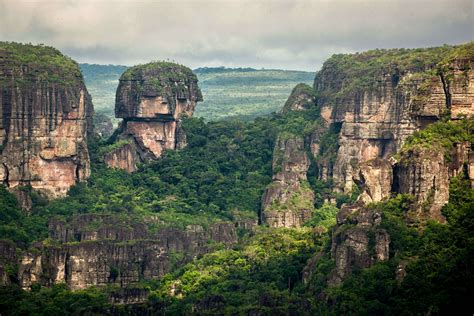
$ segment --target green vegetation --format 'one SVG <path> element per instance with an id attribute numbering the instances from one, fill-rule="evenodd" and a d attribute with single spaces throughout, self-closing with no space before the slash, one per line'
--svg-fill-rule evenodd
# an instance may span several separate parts
<path id="1" fill-rule="evenodd" d="M 392 81 L 398 82 L 400 73 L 432 71 L 432 75 L 436 73 L 436 66 L 446 54 L 452 51 L 452 46 L 439 47 L 422 49 L 379 49 L 353 54 L 338 54 L 334 55 L 324 63 L 322 73 L 329 74 L 333 73 L 337 78 L 334 80 L 336 84 L 321 91 L 320 97 L 329 98 L 343 98 L 364 90 L 372 90 L 378 85 L 378 80 L 382 74 L 387 73 L 392 75 Z M 321 80 L 317 75 L 315 80 L 316 84 Z"/>
<path id="2" fill-rule="evenodd" d="M 310 229 L 269 229 L 261 228 L 253 237 L 244 242 L 241 248 L 233 250 L 221 250 L 207 255 L 164 277 L 156 288 L 152 290 L 149 303 L 153 310 L 160 310 L 173 315 L 186 315 L 191 313 L 212 314 L 236 314 L 260 313 L 266 315 L 270 313 L 285 314 L 290 313 L 302 315 L 310 314 L 311 310 L 306 310 L 311 301 L 311 297 L 303 294 L 300 271 L 305 266 L 306 262 L 322 243 L 315 243 Z"/>
<path id="3" fill-rule="evenodd" d="M 237 118 L 241 120 L 251 120 L 280 110 L 282 106 L 286 101 L 295 85 L 302 82 L 310 84 L 314 78 L 314 73 L 310 72 L 282 70 L 259 70 L 248 68 L 243 69 L 213 68 L 198 68 L 195 72 L 199 80 L 199 85 L 203 93 L 204 101 L 200 103 L 196 109 L 195 116 L 202 117 L 207 121 Z"/>
<path id="4" fill-rule="evenodd" d="M 315 73 L 309 72 L 278 70 L 258 70 L 250 68 L 221 68 L 199 68 L 194 71 L 198 78 L 204 101 L 199 103 L 196 109 L 195 116 L 202 117 L 207 121 L 230 119 L 251 120 L 263 115 L 278 111 L 287 99 L 294 86 L 300 82 L 311 83 Z M 127 67 L 114 65 L 98 65 L 80 64 L 89 91 L 92 96 L 96 111 L 105 112 L 109 117 L 114 118 L 115 95 L 118 84 L 118 80 Z"/>
<path id="5" fill-rule="evenodd" d="M 5 60 L 6 64 L 11 67 L 15 75 L 15 83 L 20 86 L 32 84 L 37 80 L 45 82 L 63 85 L 67 87 L 77 86 L 82 79 L 82 76 L 78 64 L 70 58 L 64 55 L 58 50 L 52 47 L 41 45 L 24 44 L 11 42 L 0 42 L 0 58 Z M 4 86 L 10 83 L 5 77 L 0 77 L 0 86 Z M 26 76 L 21 75 L 24 71 L 23 67 L 27 67 L 28 71 Z"/>
<path id="6" fill-rule="evenodd" d="M 98 156 L 101 157 L 105 154 L 109 153 L 126 145 L 127 145 L 131 144 L 131 140 L 127 139 L 122 139 L 124 140 L 119 140 L 109 145 L 101 146 L 98 153 Z"/>
<path id="7" fill-rule="evenodd" d="M 304 108 L 308 108 L 312 106 L 314 103 L 316 95 L 315 91 L 312 87 L 307 84 L 303 83 L 298 83 L 293 89 L 282 110 L 283 112 L 290 111 L 291 109 L 292 104 L 298 99 L 295 98 L 302 96 L 306 96 L 311 99 L 310 101 L 306 102 L 303 105 Z"/>
<path id="8" fill-rule="evenodd" d="M 446 157 L 450 158 L 451 151 L 455 143 L 469 142 L 474 144 L 474 120 L 463 119 L 463 120 L 443 122 L 439 122 L 431 124 L 425 129 L 414 133 L 411 137 L 408 138 L 402 149 L 401 153 L 407 152 L 416 148 L 436 149 L 440 149 L 444 150 Z"/>
<path id="9" fill-rule="evenodd" d="M 334 304 L 332 310 L 335 314 L 370 315 L 420 315 L 430 311 L 435 314 L 468 314 L 471 308 L 466 304 L 473 295 L 474 274 L 472 268 L 474 261 L 474 242 L 471 235 L 474 230 L 474 191 L 470 186 L 470 181 L 461 176 L 452 179 L 450 189 L 450 202 L 442 209 L 448 221 L 445 225 L 430 221 L 423 229 L 408 226 L 404 220 L 404 215 L 410 203 L 410 197 L 400 196 L 392 200 L 373 206 L 383 213 L 383 226 L 391 235 L 391 257 L 389 261 L 377 264 L 370 268 L 356 272 L 340 286 L 327 289 L 326 293 Z M 396 271 L 400 265 L 405 266 L 406 276 L 402 279 L 396 280 Z"/>
<path id="10" fill-rule="evenodd" d="M 291 199 L 292 206 L 314 208 L 301 196 L 313 189 L 316 195 L 316 208 L 311 219 L 300 229 L 275 229 L 260 227 L 248 234 L 239 234 L 240 242 L 231 249 L 225 249 L 218 243 L 207 244 L 214 251 L 196 259 L 183 267 L 179 266 L 186 254 L 179 252 L 171 252 L 171 263 L 176 269 L 159 280 L 143 280 L 137 287 L 151 291 L 148 302 L 142 306 L 135 306 L 134 314 L 156 313 L 176 315 L 201 314 L 318 315 L 381 315 L 466 314 L 472 312 L 466 304 L 473 295 L 474 231 L 474 191 L 465 173 L 451 179 L 449 203 L 441 209 L 448 222 L 444 224 L 431 221 L 417 225 L 407 224 L 406 217 L 414 201 L 410 195 L 399 195 L 383 202 L 366 206 L 380 213 L 382 220 L 377 229 L 385 229 L 390 236 L 390 255 L 387 261 L 378 263 L 366 269 L 357 269 L 338 286 L 328 286 L 328 280 L 336 264 L 331 257 L 331 238 L 338 238 L 334 235 L 335 216 L 341 203 L 354 201 L 359 193 L 355 187 L 351 195 L 334 195 L 331 180 L 321 181 L 316 178 L 320 162 L 333 163 L 338 146 L 338 134 L 342 126 L 336 123 L 326 128 L 321 120 L 318 106 L 314 106 L 305 111 L 274 114 L 248 122 L 231 120 L 206 123 L 203 118 L 185 118 L 182 124 L 188 138 L 188 147 L 179 151 L 167 151 L 160 160 L 143 166 L 133 174 L 106 168 L 99 158 L 103 153 L 125 143 L 91 139 L 92 174 L 87 182 L 73 186 L 65 198 L 49 202 L 32 192 L 33 208 L 29 216 L 21 211 L 14 196 L 0 185 L 0 239 L 8 239 L 23 250 L 37 240 L 52 246 L 56 242 L 48 237 L 48 220 L 52 217 L 68 218 L 75 214 L 89 213 L 112 214 L 124 225 L 153 216 L 156 220 L 149 224 L 149 230 L 157 230 L 165 226 L 184 228 L 190 224 L 206 227 L 215 222 L 244 218 L 256 219 L 264 189 L 271 183 L 273 150 L 277 137 L 302 137 L 307 139 L 315 133 L 320 141 L 320 152 L 312 161 L 307 183 L 302 183 L 303 190 Z M 0 310 L 7 315 L 44 314 L 80 314 L 127 313 L 126 308 L 110 306 L 107 297 L 113 289 L 105 287 L 71 292 L 61 285 L 44 288 L 34 284 L 31 292 L 25 292 L 15 285 L 0 288 Z M 336 55 L 325 67 L 334 62 L 347 75 L 345 93 L 373 87 L 372 77 L 387 67 L 403 69 L 433 69 L 446 54 L 448 46 L 435 49 L 374 51 L 353 55 Z M 408 139 L 402 152 L 418 147 L 450 150 L 455 142 L 473 141 L 473 121 L 438 122 Z M 202 75 L 227 77 L 231 83 L 235 70 L 222 69 L 217 70 L 203 69 Z M 109 265 L 110 279 L 116 279 L 123 271 L 114 265 Z M 85 230 L 94 230 L 105 225 L 106 221 L 97 220 L 89 223 Z M 15 274 L 17 267 L 11 265 L 4 267 L 10 277 Z M 326 198 L 336 198 L 337 206 L 322 204 Z M 369 233 L 369 251 L 374 252 L 374 235 Z M 355 227 L 352 222 L 338 227 L 339 231 Z M 241 74 L 255 75 L 256 70 L 240 69 Z M 348 82 L 358 76 L 362 82 Z M 462 48 L 458 54 L 470 54 Z"/>

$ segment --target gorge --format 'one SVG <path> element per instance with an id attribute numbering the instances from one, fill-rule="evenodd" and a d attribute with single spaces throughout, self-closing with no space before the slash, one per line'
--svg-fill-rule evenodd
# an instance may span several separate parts
<path id="1" fill-rule="evenodd" d="M 463 304 L 472 292 L 472 210 L 474 206 L 474 133 L 474 42 L 461 45 L 418 49 L 373 50 L 361 53 L 332 55 L 316 74 L 313 86 L 297 84 L 280 112 L 248 122 L 231 121 L 209 122 L 191 116 L 202 97 L 196 76 L 185 66 L 167 62 L 154 62 L 129 68 L 121 76 L 116 93 L 115 116 L 123 120 L 110 138 L 104 139 L 95 133 L 92 125 L 93 105 L 76 64 L 53 48 L 11 43 L 0 44 L 2 135 L 2 172 L 0 231 L 0 307 L 12 314 L 65 307 L 69 313 L 136 314 L 247 314 L 251 315 L 382 314 L 465 312 Z M 75 307 L 68 300 L 84 300 L 87 307 Z M 27 57 L 34 53 L 41 62 L 35 62 Z"/>

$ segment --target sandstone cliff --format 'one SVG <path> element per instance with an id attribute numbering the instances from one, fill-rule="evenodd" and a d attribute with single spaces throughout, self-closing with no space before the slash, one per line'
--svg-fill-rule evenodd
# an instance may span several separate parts
<path id="1" fill-rule="evenodd" d="M 117 89 L 115 112 L 117 118 L 123 118 L 117 138 L 119 140 L 129 140 L 132 145 L 126 148 L 115 148 L 122 153 L 109 152 L 104 161 L 111 167 L 122 168 L 130 172 L 135 170 L 137 163 L 155 159 L 161 156 L 164 150 L 170 149 L 172 150 L 181 148 L 186 145 L 186 139 L 181 127 L 181 117 L 186 116 L 192 116 L 197 103 L 203 99 L 198 85 L 196 77 L 189 68 L 168 62 L 156 62 L 130 68 L 121 76 L 119 85 Z M 118 160 L 120 156 L 133 157 L 133 163 L 124 163 Z"/>
<path id="2" fill-rule="evenodd" d="M 262 198 L 261 222 L 267 224 L 271 227 L 298 227 L 302 225 L 304 221 L 310 218 L 313 210 L 314 194 L 309 186 L 306 176 L 310 163 L 306 153 L 303 138 L 298 136 L 283 133 L 279 135 L 275 145 L 273 156 L 273 180 L 266 190 Z"/>
<path id="3" fill-rule="evenodd" d="M 397 193 L 412 195 L 413 202 L 404 216 L 409 223 L 419 223 L 431 219 L 441 222 L 446 221 L 440 209 L 448 202 L 450 177 L 466 173 L 472 182 L 472 156 L 471 143 L 466 139 L 472 139 L 472 119 L 474 112 L 474 47 L 472 43 L 455 48 L 438 48 L 418 51 L 421 55 L 408 51 L 374 51 L 349 56 L 339 55 L 330 59 L 316 76 L 315 88 L 319 97 L 316 102 L 321 108 L 321 116 L 331 124 L 341 124 L 334 165 L 327 164 L 333 177 L 335 190 L 350 193 L 355 184 L 361 192 L 356 203 L 342 207 L 337 217 L 337 225 L 332 233 L 331 256 L 336 265 L 329 279 L 329 284 L 338 284 L 355 269 L 369 267 L 376 262 L 388 260 L 390 251 L 390 235 L 380 227 L 383 216 L 365 203 L 384 201 Z M 319 150 L 318 137 L 313 137 L 314 149 Z M 465 121 L 452 122 L 461 118 L 469 118 Z M 363 63 L 376 64 L 376 69 Z M 371 70 L 370 78 L 363 74 Z M 329 177 L 319 174 L 324 181 Z M 414 138 L 409 136 L 421 130 Z M 447 123 L 432 124 L 440 120 Z M 413 57 L 418 63 L 409 62 Z"/>
<path id="4" fill-rule="evenodd" d="M 321 109 L 321 116 L 333 124 L 340 124 L 339 146 L 334 164 L 328 166 L 333 177 L 336 190 L 348 193 L 367 176 L 369 164 L 374 173 L 388 174 L 386 163 L 370 163 L 379 160 L 385 161 L 398 152 L 406 139 L 416 131 L 446 116 L 456 119 L 460 116 L 471 116 L 474 112 L 474 72 L 472 55 L 460 54 L 461 50 L 472 50 L 472 43 L 458 48 L 449 47 L 420 50 L 379 50 L 351 55 L 336 55 L 326 62 L 321 71 L 317 73 L 314 86 L 318 96 L 316 103 Z M 365 201 L 379 201 L 387 196 L 391 183 L 386 177 L 378 194 L 365 194 Z M 376 171 L 376 164 L 382 168 Z"/>
<path id="5" fill-rule="evenodd" d="M 306 84 L 300 83 L 293 89 L 290 95 L 282 109 L 282 112 L 295 111 L 304 110 L 314 105 L 315 98 L 315 94 L 313 88 Z"/>
<path id="6" fill-rule="evenodd" d="M 2 42 L 0 46 L 0 87 L 3 91 L 0 95 L 0 131 L 1 153 L 0 181 L 11 189 L 29 186 L 51 198 L 64 196 L 69 188 L 77 182 L 85 179 L 90 175 L 89 158 L 86 141 L 87 135 L 92 132 L 92 122 L 93 106 L 78 66 L 74 61 L 53 48 Z"/>
<path id="7" fill-rule="evenodd" d="M 56 283 L 65 283 L 72 289 L 81 289 L 97 285 L 114 284 L 122 287 L 138 282 L 142 279 L 155 279 L 160 277 L 197 256 L 212 250 L 212 243 L 222 243 L 228 247 L 237 241 L 237 234 L 233 223 L 215 223 L 207 229 L 197 225 L 190 225 L 183 229 L 164 227 L 157 229 L 149 229 L 160 222 L 152 218 L 137 219 L 125 216 L 90 214 L 74 216 L 70 221 L 52 219 L 49 224 L 50 238 L 49 243 L 39 243 L 24 253 L 20 258 L 18 274 L 19 284 L 27 290 L 34 282 L 49 286 Z"/>

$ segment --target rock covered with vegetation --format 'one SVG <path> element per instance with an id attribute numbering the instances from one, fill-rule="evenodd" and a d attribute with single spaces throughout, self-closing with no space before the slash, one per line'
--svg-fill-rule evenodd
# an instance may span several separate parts
<path id="1" fill-rule="evenodd" d="M 300 227 L 312 215 L 314 200 L 314 194 L 309 185 L 306 175 L 309 169 L 310 161 L 305 150 L 304 139 L 298 136 L 290 134 L 283 133 L 278 136 L 273 154 L 273 177 L 272 182 L 267 188 L 262 198 L 262 204 L 261 221 L 271 227 Z"/>
<path id="2" fill-rule="evenodd" d="M 331 123 L 340 125 L 339 146 L 334 164 L 329 166 L 336 188 L 347 193 L 352 191 L 361 169 L 360 164 L 375 159 L 385 159 L 397 153 L 406 139 L 416 131 L 444 117 L 455 119 L 461 116 L 473 116 L 474 43 L 454 47 L 448 46 L 424 49 L 408 49 L 376 50 L 348 55 L 335 55 L 325 62 L 321 71 L 317 73 L 314 84 L 317 97 L 317 104 L 321 109 L 321 115 Z"/>
<path id="3" fill-rule="evenodd" d="M 182 119 L 189 146 L 179 151 L 166 151 L 158 160 L 137 166 L 133 174 L 105 167 L 102 154 L 126 145 L 125 139 L 116 143 L 90 143 L 94 172 L 88 182 L 74 186 L 67 197 L 59 201 L 44 201 L 33 195 L 33 211 L 29 217 L 20 212 L 15 197 L 0 187 L 0 237 L 12 239 L 0 249 L 9 260 L 0 261 L 0 277 L 11 284 L 0 289 L 0 308 L 8 314 L 44 312 L 139 314 L 196 314 L 381 315 L 466 313 L 474 279 L 472 271 L 472 243 L 474 196 L 473 190 L 472 119 L 451 116 L 455 108 L 447 109 L 443 85 L 430 90 L 430 98 L 421 97 L 425 86 L 420 84 L 404 95 L 395 94 L 392 105 L 407 105 L 399 100 L 410 100 L 408 108 L 390 108 L 383 97 L 370 102 L 370 111 L 364 107 L 354 108 L 350 102 L 336 103 L 338 97 L 316 89 L 314 103 L 303 111 L 289 111 L 248 122 L 206 122 L 193 118 Z M 350 83 L 381 64 L 368 57 L 354 66 L 352 62 L 333 73 L 336 82 L 327 81 L 327 87 L 336 86 L 339 79 L 347 81 L 336 89 L 352 87 Z M 433 50 L 385 51 L 377 57 L 386 64 L 417 64 L 410 57 L 420 58 L 420 65 L 429 64 Z M 298 228 L 254 227 L 261 205 L 268 206 L 261 216 L 276 214 L 276 226 L 298 223 Z M 379 91 L 400 88 L 400 82 L 384 80 Z M 467 46 L 441 48 L 444 59 Z M 99 287 L 73 291 L 55 283 L 63 281 L 76 290 L 96 283 Z M 196 257 L 179 261 L 181 247 Z M 338 170 L 334 168 L 347 153 L 352 159 Z M 363 94 L 367 86 L 362 82 L 353 82 L 355 89 Z M 353 184 L 350 191 L 345 191 L 336 177 Z M 284 216 L 294 209 L 306 218 Z M 350 88 L 340 97 L 354 98 Z M 469 89 L 456 96 L 469 99 Z M 353 76 L 351 66 L 364 70 Z M 433 67 L 438 70 L 444 64 L 437 61 Z M 387 122 L 380 113 L 390 118 Z"/>
<path id="4" fill-rule="evenodd" d="M 315 94 L 314 89 L 310 86 L 301 82 L 300 84 L 296 85 L 292 91 L 290 95 L 282 109 L 283 112 L 291 111 L 304 110 L 314 105 L 315 98 Z"/>
<path id="5" fill-rule="evenodd" d="M 155 159 L 161 156 L 164 151 L 168 149 L 172 150 L 182 148 L 186 145 L 186 138 L 181 128 L 181 117 L 192 115 L 198 101 L 202 101 L 202 96 L 197 83 L 197 78 L 189 68 L 177 64 L 166 62 L 153 62 L 143 65 L 135 66 L 128 69 L 121 76 L 119 85 L 117 89 L 115 111 L 116 118 L 124 118 L 114 138 L 118 141 L 128 140 L 128 146 L 112 146 L 115 148 L 105 153 L 104 159 L 110 167 L 121 168 L 131 172 L 135 170 L 138 163 Z"/>
<path id="6" fill-rule="evenodd" d="M 28 187 L 40 191 L 50 198 L 64 196 L 69 188 L 79 181 L 85 180 L 90 174 L 89 158 L 86 140 L 88 134 L 92 132 L 92 122 L 93 106 L 77 63 L 54 48 L 5 42 L 0 42 L 0 86 L 1 124 L 0 128 L 1 156 L 0 180 L 10 189 Z"/>
<path id="7" fill-rule="evenodd" d="M 162 227 L 158 218 L 148 217 L 142 219 L 125 215 L 118 216 L 97 214 L 85 214 L 72 217 L 69 221 L 53 218 L 49 223 L 49 242 L 31 248 L 23 254 L 18 267 L 18 276 L 20 284 L 24 289 L 28 289 L 35 283 L 46 285 L 65 282 L 70 289 L 82 289 L 97 285 L 116 284 L 122 287 L 138 282 L 143 279 L 156 279 L 189 261 L 195 256 L 212 250 L 214 246 L 228 247 L 237 241 L 236 229 L 232 223 L 216 223 L 206 229 L 199 225 L 189 225 L 184 229 Z"/>

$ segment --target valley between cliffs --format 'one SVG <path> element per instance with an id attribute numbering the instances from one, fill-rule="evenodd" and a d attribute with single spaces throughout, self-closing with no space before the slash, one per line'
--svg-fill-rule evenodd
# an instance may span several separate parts
<path id="1" fill-rule="evenodd" d="M 4 42 L 0 44 L 1 161 L 0 176 L 0 309 L 8 315 L 39 313 L 63 314 L 160 315 L 292 315 L 339 314 L 379 315 L 464 313 L 473 290 L 474 156 L 474 43 L 421 49 L 392 49 L 333 55 L 316 74 L 313 86 L 297 84 L 280 112 L 248 122 L 232 121 L 205 122 L 191 116 L 202 97 L 196 75 L 186 66 L 168 62 L 154 62 L 129 68 L 121 76 L 116 92 L 115 116 L 123 121 L 109 138 L 103 138 L 93 130 L 93 104 L 76 63 L 53 48 Z"/>

